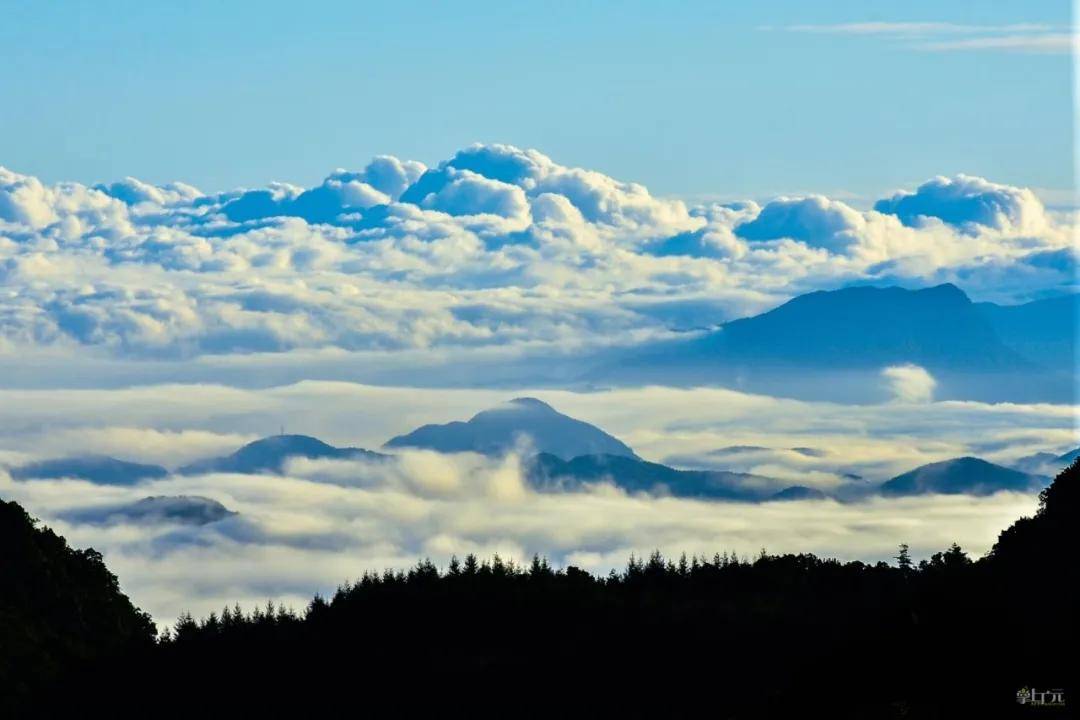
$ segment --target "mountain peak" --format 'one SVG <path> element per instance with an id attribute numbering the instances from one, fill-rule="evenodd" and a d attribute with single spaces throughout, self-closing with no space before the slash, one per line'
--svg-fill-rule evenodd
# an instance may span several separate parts
<path id="1" fill-rule="evenodd" d="M 548 404 L 536 398 L 530 397 L 518 397 L 509 401 L 509 404 L 516 405 L 525 408 L 555 412 L 554 408 Z"/>
<path id="2" fill-rule="evenodd" d="M 180 474 L 197 474 L 215 472 L 253 473 L 262 472 L 282 472 L 288 459 L 294 457 L 302 457 L 310 459 L 344 459 L 357 458 L 376 459 L 384 456 L 358 448 L 338 448 L 308 435 L 283 434 L 266 437 L 249 443 L 228 456 L 204 459 L 180 468 Z"/>
<path id="3" fill-rule="evenodd" d="M 547 452 L 566 460 L 581 455 L 597 455 L 604 454 L 631 457 L 637 457 L 628 446 L 599 428 L 562 414 L 546 403 L 532 397 L 518 397 L 498 406 L 479 412 L 466 422 L 456 421 L 439 425 L 425 425 L 388 441 L 384 447 L 414 447 L 449 453 L 460 452 L 475 452 L 486 455 L 501 455 L 519 448 L 525 443 L 537 452 Z"/>
<path id="4" fill-rule="evenodd" d="M 885 482 L 880 488 L 885 495 L 942 494 L 960 494 L 987 495 L 1001 490 L 1028 491 L 1047 479 L 994 464 L 976 457 L 966 456 L 921 466 Z"/>
<path id="5" fill-rule="evenodd" d="M 934 370 L 971 369 L 1014 369 L 1027 364 L 1003 344 L 963 291 L 948 283 L 928 288 L 911 290 L 900 287 L 857 286 L 799 296 L 761 315 L 725 323 L 720 330 L 701 340 L 718 361 L 784 363 L 809 367 L 834 367 L 855 366 L 878 368 L 908 361 Z"/>

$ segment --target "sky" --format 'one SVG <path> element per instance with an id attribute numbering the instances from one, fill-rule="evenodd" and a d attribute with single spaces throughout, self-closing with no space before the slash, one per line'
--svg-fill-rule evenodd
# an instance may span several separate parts
<path id="1" fill-rule="evenodd" d="M 27 2 L 3 0 L 0 70 L 0 162 L 10 169 L 50 181 L 102 182 L 133 175 L 152 182 L 184 181 L 211 192 L 281 180 L 310 186 L 336 167 L 358 167 L 380 152 L 433 164 L 474 141 L 538 148 L 560 161 L 644 184 L 660 196 L 753 198 L 811 191 L 863 199 L 940 174 L 966 173 L 1046 191 L 1056 201 L 1066 201 L 1073 184 L 1068 1 L 1038 0 L 1023 3 L 858 1 L 721 3 L 707 2 L 440 3 L 266 2 L 254 8 L 244 3 Z"/>

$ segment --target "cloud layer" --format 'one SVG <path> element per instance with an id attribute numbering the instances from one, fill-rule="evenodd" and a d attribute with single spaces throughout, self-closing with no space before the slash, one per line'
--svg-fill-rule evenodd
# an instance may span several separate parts
<path id="1" fill-rule="evenodd" d="M 936 497 L 870 501 L 845 505 L 830 501 L 790 502 L 751 506 L 628 495 L 606 485 L 581 493 L 536 494 L 525 487 L 513 458 L 496 462 L 474 456 L 428 458 L 408 455 L 395 472 L 344 462 L 296 463 L 287 476 L 214 475 L 158 481 L 136 488 L 103 488 L 79 481 L 31 481 L 14 484 L 0 471 L 0 494 L 21 502 L 76 545 L 99 548 L 133 599 L 162 623 L 170 623 L 184 610 L 202 614 L 239 601 L 249 607 L 273 598 L 301 608 L 314 592 L 330 593 L 336 585 L 369 570 L 406 567 L 427 556 L 444 565 L 454 553 L 495 554 L 520 562 L 539 552 L 559 565 L 573 564 L 601 573 L 624 564 L 631 553 L 642 556 L 657 548 L 671 555 L 733 551 L 750 558 L 763 546 L 774 552 L 814 551 L 844 558 L 887 559 L 900 542 L 909 542 L 916 556 L 924 556 L 957 541 L 974 553 L 986 552 L 1000 529 L 1035 507 L 1033 496 L 1003 493 L 988 498 Z M 80 515 L 94 517 L 94 508 L 111 507 L 143 497 L 182 494 L 206 496 L 240 513 L 205 526 L 114 517 L 110 523 L 79 522 Z"/>
<path id="2" fill-rule="evenodd" d="M 307 189 L 285 184 L 207 195 L 182 182 L 158 187 L 132 178 L 92 187 L 69 183 L 48 186 L 35 178 L 0 169 L 0 356 L 44 348 L 126 358 L 175 358 L 303 350 L 390 351 L 446 348 L 528 348 L 625 343 L 712 324 L 767 308 L 801 292 L 859 282 L 899 282 L 913 286 L 952 280 L 979 299 L 1020 300 L 1074 288 L 1073 217 L 1048 211 L 1030 191 L 971 177 L 938 178 L 880 201 L 868 212 L 820 195 L 691 207 L 679 200 L 655 197 L 642 185 L 559 164 L 537 151 L 501 145 L 473 145 L 433 168 L 384 155 L 358 171 L 335 170 L 319 185 Z"/>
<path id="3" fill-rule="evenodd" d="M 162 478 L 131 487 L 99 486 L 73 480 L 13 481 L 3 467 L 68 454 L 101 453 L 174 468 L 202 457 L 225 454 L 286 424 L 287 431 L 312 434 L 335 444 L 377 449 L 386 439 L 423 424 L 463 418 L 517 395 L 537 396 L 567 414 L 598 425 L 631 445 L 643 458 L 682 466 L 737 470 L 775 478 L 779 486 L 793 484 L 829 489 L 841 483 L 872 484 L 924 463 L 970 454 L 1007 464 L 1038 449 L 1059 454 L 1077 444 L 1073 407 L 930 401 L 920 392 L 919 368 L 902 368 L 896 399 L 883 404 L 848 406 L 787 400 L 718 389 L 637 388 L 602 392 L 575 392 L 526 388 L 511 390 L 427 390 L 312 381 L 258 390 L 209 384 L 137 386 L 119 389 L 0 390 L 0 497 L 16 500 L 78 545 L 99 548 L 129 594 L 160 621 L 169 622 L 185 609 L 202 614 L 237 600 L 249 606 L 272 597 L 301 606 L 310 596 L 367 570 L 406 566 L 427 555 L 444 564 L 452 553 L 476 552 L 526 559 L 534 552 L 601 572 L 624 563 L 629 554 L 732 551 L 751 556 L 763 546 L 774 552 L 803 551 L 871 560 L 891 557 L 898 542 L 909 542 L 918 557 L 958 542 L 976 554 L 986 551 L 1000 530 L 1035 506 L 1034 496 L 1012 495 L 873 499 L 851 504 L 817 501 L 749 505 L 627 495 L 607 485 L 579 493 L 537 494 L 523 483 L 519 457 L 492 458 L 407 451 L 391 463 L 292 460 L 282 475 L 211 475 Z M 240 515 L 202 526 L 140 518 L 99 520 L 146 496 L 208 497 Z"/>

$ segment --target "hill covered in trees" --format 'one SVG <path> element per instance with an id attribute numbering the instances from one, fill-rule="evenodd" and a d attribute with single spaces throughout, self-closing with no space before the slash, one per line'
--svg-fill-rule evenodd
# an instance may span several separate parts
<path id="1" fill-rule="evenodd" d="M 408 570 L 366 574 L 327 598 L 316 597 L 300 613 L 272 606 L 248 612 L 232 607 L 202 619 L 184 617 L 157 643 L 130 650 L 124 658 L 67 681 L 65 692 L 48 697 L 60 714 L 74 697 L 82 709 L 102 701 L 116 714 L 135 714 L 167 699 L 168 711 L 183 714 L 277 711 L 300 702 L 308 714 L 327 706 L 372 714 L 464 709 L 476 714 L 573 716 L 618 711 L 666 716 L 703 713 L 720 718 L 771 717 L 895 718 L 1066 716 L 1070 708 L 1036 708 L 1016 702 L 1021 689 L 1061 689 L 1070 705 L 1074 688 L 1066 660 L 1075 627 L 1077 484 L 1080 465 L 1074 463 L 1041 493 L 1038 513 L 1004 530 L 989 555 L 974 561 L 957 545 L 916 563 L 902 546 L 894 563 L 842 562 L 809 554 L 664 558 L 632 558 L 624 570 L 600 578 L 573 567 L 554 569 L 539 557 L 524 566 L 469 556 L 441 570 L 427 560 Z M 96 695 L 71 688 L 96 688 Z"/>
<path id="2" fill-rule="evenodd" d="M 38 525 L 17 503 L 0 501 L 0 718 L 40 709 L 44 691 L 83 673 L 96 673 L 106 664 L 122 661 L 137 650 L 147 651 L 157 632 L 149 616 L 137 609 L 119 589 L 117 579 L 104 565 L 101 555 L 92 549 L 80 550 L 70 548 L 63 537 Z"/>

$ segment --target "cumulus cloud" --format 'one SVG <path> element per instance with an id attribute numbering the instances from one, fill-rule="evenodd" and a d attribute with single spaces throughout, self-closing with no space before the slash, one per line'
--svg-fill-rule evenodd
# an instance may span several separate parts
<path id="1" fill-rule="evenodd" d="M 913 192 L 902 192 L 877 202 L 874 207 L 879 212 L 895 215 L 907 226 L 916 226 L 935 218 L 973 234 L 977 233 L 980 226 L 1026 234 L 1038 233 L 1046 229 L 1047 220 L 1043 204 L 1031 190 L 994 183 L 984 179 L 962 174 L 952 178 L 938 176 L 922 184 Z"/>
<path id="2" fill-rule="evenodd" d="M 919 366 L 910 364 L 905 365 L 886 367 L 881 374 L 887 381 L 891 392 L 898 401 L 914 403 L 926 403 L 932 400 L 936 382 L 932 375 L 925 369 Z"/>
<path id="3" fill-rule="evenodd" d="M 149 204 L 159 206 L 175 205 L 185 203 L 191 203 L 204 195 L 196 188 L 183 182 L 175 182 L 160 187 L 129 176 L 117 182 L 95 185 L 94 188 L 129 205 Z"/>
<path id="4" fill-rule="evenodd" d="M 822 196 L 813 196 L 802 198 L 780 198 L 767 204 L 753 220 L 736 226 L 735 235 L 748 240 L 763 241 L 789 238 L 803 242 L 810 246 L 842 251 L 858 240 L 858 231 L 864 228 L 866 223 L 862 215 L 842 202 L 834 201 Z"/>
<path id="5" fill-rule="evenodd" d="M 311 189 L 279 182 L 260 188 L 206 196 L 182 183 L 154 185 L 131 178 L 90 188 L 70 182 L 51 185 L 4 169 L 0 174 L 0 354 L 27 356 L 33 350 L 87 350 L 118 358 L 174 358 L 326 350 L 351 351 L 453 350 L 484 347 L 528 352 L 635 343 L 689 328 L 702 328 L 772 307 L 797 294 L 861 281 L 922 286 L 954 281 L 976 298 L 1008 301 L 1075 289 L 1074 216 L 1045 211 L 1030 191 L 965 176 L 933 179 L 912 193 L 900 193 L 866 212 L 822 195 L 689 207 L 679 200 L 655 197 L 643 185 L 560 164 L 539 152 L 503 145 L 473 145 L 434 167 L 382 155 L 360 170 L 336 170 Z"/>

